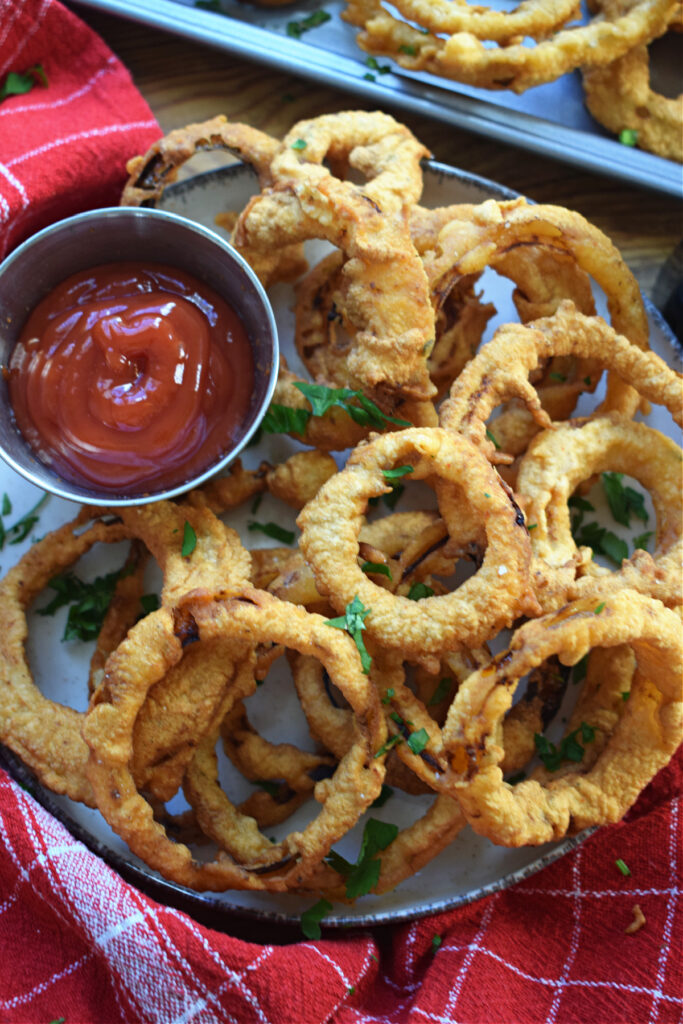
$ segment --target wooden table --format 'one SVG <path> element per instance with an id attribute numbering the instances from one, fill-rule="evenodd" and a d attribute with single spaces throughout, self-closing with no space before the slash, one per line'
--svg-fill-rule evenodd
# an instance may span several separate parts
<path id="1" fill-rule="evenodd" d="M 135 81 L 165 131 L 222 113 L 281 137 L 296 121 L 322 113 L 365 106 L 356 96 L 320 86 L 312 88 L 310 81 L 273 71 L 270 67 L 238 59 L 230 55 L 145 26 L 109 16 L 75 4 L 75 11 L 101 35 L 130 70 Z M 438 160 L 497 181 L 539 202 L 553 203 L 577 210 L 608 234 L 621 251 L 646 294 L 651 294 L 658 272 L 683 235 L 683 212 L 679 200 L 583 171 L 429 119 L 422 119 L 397 109 L 389 111 L 411 127 Z"/>

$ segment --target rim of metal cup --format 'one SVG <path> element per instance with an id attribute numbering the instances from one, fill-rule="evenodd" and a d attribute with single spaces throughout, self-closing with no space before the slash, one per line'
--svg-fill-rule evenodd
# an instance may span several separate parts
<path id="1" fill-rule="evenodd" d="M 267 371 L 259 370 L 255 363 L 255 373 L 268 373 L 262 400 L 247 430 L 228 451 L 201 473 L 180 484 L 163 490 L 124 497 L 71 484 L 38 459 L 35 452 L 15 426 L 16 433 L 29 458 L 36 466 L 35 471 L 23 464 L 8 452 L 0 439 L 0 458 L 20 475 L 36 486 L 59 497 L 82 504 L 115 507 L 146 504 L 175 497 L 199 486 L 225 469 L 240 455 L 258 429 L 270 404 L 277 380 L 279 367 L 279 344 L 277 327 L 270 301 L 258 277 L 243 256 L 225 239 L 216 232 L 181 215 L 153 208 L 116 206 L 97 208 L 60 220 L 38 231 L 23 242 L 0 263 L 0 282 L 5 274 L 46 239 L 84 224 L 122 219 L 162 221 L 199 236 L 216 246 L 243 272 L 265 315 L 270 345 L 270 366 Z M 31 308 L 35 307 L 49 292 L 50 288 L 34 298 Z M 50 287 L 54 287 L 77 271 L 69 270 Z M 160 254 L 157 262 L 179 265 Z M 85 265 L 100 266 L 100 261 Z M 132 262 L 136 258 L 132 255 L 126 258 Z M 190 273 L 190 267 L 180 267 Z"/>

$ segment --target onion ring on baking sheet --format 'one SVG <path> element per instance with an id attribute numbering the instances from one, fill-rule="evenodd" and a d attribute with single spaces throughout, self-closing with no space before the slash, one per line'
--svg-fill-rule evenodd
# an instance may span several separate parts
<path id="1" fill-rule="evenodd" d="M 477 832 L 502 845 L 538 844 L 579 832 L 588 826 L 619 821 L 654 774 L 668 762 L 680 743 L 683 724 L 683 639 L 681 618 L 658 601 L 626 589 L 600 600 L 582 598 L 551 614 L 527 623 L 514 634 L 509 650 L 496 657 L 491 665 L 467 677 L 452 704 L 443 732 L 455 789 L 468 821 Z M 622 646 L 626 643 L 634 650 L 636 666 L 628 702 L 595 762 L 569 772 L 547 784 L 534 778 L 512 786 L 504 781 L 500 763 L 504 752 L 498 741 L 498 730 L 520 677 L 554 653 L 565 664 L 574 664 L 592 648 Z"/>
<path id="2" fill-rule="evenodd" d="M 589 111 L 598 123 L 617 135 L 624 131 L 633 132 L 635 144 L 640 148 L 668 159 L 683 162 L 683 92 L 676 97 L 664 95 L 652 88 L 649 47 L 643 42 L 607 66 L 593 66 L 589 63 L 581 69 L 585 102 Z M 667 28 L 681 30 L 682 12 L 680 1 L 671 14 Z M 602 1 L 597 5 L 609 10 L 616 5 Z"/>
<path id="3" fill-rule="evenodd" d="M 510 90 L 520 93 L 531 87 L 554 81 L 567 72 L 587 63 L 606 65 L 639 44 L 663 33 L 676 0 L 632 0 L 612 19 L 599 15 L 587 23 L 564 28 L 532 46 L 516 41 L 507 46 L 488 47 L 470 31 L 457 32 L 445 38 L 393 17 L 379 0 L 350 0 L 341 17 L 362 30 L 356 40 L 361 49 L 379 56 L 389 57 L 407 71 L 424 71 L 481 88 Z"/>

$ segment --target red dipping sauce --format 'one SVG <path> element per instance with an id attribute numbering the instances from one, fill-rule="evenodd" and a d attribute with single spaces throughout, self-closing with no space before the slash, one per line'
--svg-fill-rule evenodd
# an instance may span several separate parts
<path id="1" fill-rule="evenodd" d="M 163 265 L 128 262 L 98 266 L 68 278 L 46 297 L 30 315 L 10 358 L 8 385 L 17 425 L 40 459 L 67 480 L 104 491 L 132 494 L 172 488 L 200 474 L 232 447 L 248 414 L 254 382 L 254 365 L 249 337 L 234 310 L 209 287 L 179 269 Z"/>

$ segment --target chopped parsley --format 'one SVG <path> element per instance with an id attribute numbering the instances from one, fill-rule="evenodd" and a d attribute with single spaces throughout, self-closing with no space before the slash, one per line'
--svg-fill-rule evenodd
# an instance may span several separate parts
<path id="1" fill-rule="evenodd" d="M 379 749 L 375 754 L 374 757 L 376 759 L 388 753 L 393 747 L 398 745 L 403 742 L 403 737 L 398 734 L 393 736 L 384 744 Z"/>
<path id="2" fill-rule="evenodd" d="M 441 702 L 447 695 L 450 689 L 452 680 L 448 677 L 445 677 L 440 680 L 431 697 L 427 705 L 428 708 Z"/>
<path id="3" fill-rule="evenodd" d="M 428 743 L 429 739 L 429 735 L 424 727 L 409 735 L 407 743 L 413 753 L 419 755 L 424 750 Z"/>
<path id="4" fill-rule="evenodd" d="M 250 521 L 247 529 L 251 532 L 260 532 L 287 545 L 291 545 L 295 538 L 295 532 L 284 528 L 273 522 L 261 523 L 254 521 Z"/>
<path id="5" fill-rule="evenodd" d="M 583 721 L 580 727 L 564 737 L 558 747 L 552 743 L 543 735 L 536 733 L 534 739 L 537 753 L 548 771 L 558 771 L 563 761 L 571 761 L 577 763 L 583 759 L 585 749 L 577 739 L 579 735 L 584 742 L 592 742 L 595 737 L 595 729 Z"/>
<path id="6" fill-rule="evenodd" d="M 366 64 L 371 70 L 376 71 L 379 75 L 390 73 L 391 71 L 391 66 L 387 65 L 380 65 L 374 57 L 371 56 L 366 59 Z"/>
<path id="7" fill-rule="evenodd" d="M 344 615 L 327 621 L 327 625 L 332 627 L 346 630 L 354 641 L 360 655 L 363 674 L 368 675 L 373 660 L 367 650 L 361 633 L 365 628 L 365 619 L 370 612 L 370 608 L 365 608 L 357 594 L 351 603 L 346 606 Z"/>
<path id="8" fill-rule="evenodd" d="M 160 606 L 160 601 L 158 595 L 154 593 L 151 593 L 140 596 L 140 604 L 144 615 L 150 614 L 152 612 L 157 610 Z"/>
<path id="9" fill-rule="evenodd" d="M 602 484 L 613 518 L 622 525 L 630 527 L 631 514 L 641 521 L 647 523 L 649 517 L 644 504 L 644 495 L 630 486 L 624 486 L 622 482 L 624 473 L 604 472 L 601 476 Z"/>
<path id="10" fill-rule="evenodd" d="M 583 681 L 586 676 L 589 656 L 587 652 L 572 668 L 572 683 L 577 684 Z"/>
<path id="11" fill-rule="evenodd" d="M 305 409 L 299 409 L 273 402 L 268 409 L 261 424 L 262 431 L 269 434 L 278 433 L 295 433 L 304 435 L 311 413 Z"/>
<path id="12" fill-rule="evenodd" d="M 394 792 L 393 788 L 385 784 L 382 784 L 380 793 L 376 799 L 370 804 L 370 808 L 381 808 L 393 794 Z"/>
<path id="13" fill-rule="evenodd" d="M 390 570 L 389 566 L 383 563 L 378 563 L 366 561 L 361 566 L 361 570 L 366 573 L 385 575 L 390 580 L 392 580 L 391 570 Z"/>
<path id="14" fill-rule="evenodd" d="M 400 484 L 397 484 L 393 486 L 391 491 L 382 496 L 385 504 L 389 509 L 393 511 L 405 490 L 404 486 Z"/>
<path id="15" fill-rule="evenodd" d="M 362 426 L 370 426 L 381 429 L 389 423 L 399 426 L 407 427 L 411 425 L 408 421 L 390 416 L 382 412 L 378 406 L 361 391 L 347 388 L 330 388 L 324 385 L 301 382 L 296 382 L 294 386 L 307 398 L 311 405 L 313 416 L 322 417 L 332 406 L 338 406 L 348 413 L 355 422 Z"/>
<path id="16" fill-rule="evenodd" d="M 560 382 L 566 382 L 567 376 L 563 374 L 556 372 L 552 372 L 549 374 L 549 378 L 555 381 Z"/>
<path id="17" fill-rule="evenodd" d="M 292 143 L 291 148 L 297 151 L 302 151 L 307 147 L 307 143 L 303 138 L 298 138 Z"/>
<path id="18" fill-rule="evenodd" d="M 367 81 L 374 82 L 376 81 L 376 76 L 370 73 L 371 72 L 367 72 L 363 75 L 363 79 Z"/>
<path id="19" fill-rule="evenodd" d="M 391 844 L 399 833 L 398 826 L 370 818 L 366 823 L 357 862 L 352 864 L 332 849 L 325 860 L 346 879 L 346 895 L 350 900 L 369 893 L 376 885 L 379 879 L 381 865 L 376 856 Z"/>
<path id="20" fill-rule="evenodd" d="M 409 465 L 403 465 L 394 468 L 382 471 L 382 474 L 386 481 L 391 482 L 400 479 L 414 471 L 414 467 Z"/>
<path id="21" fill-rule="evenodd" d="M 495 437 L 491 431 L 486 427 L 486 436 L 488 440 L 492 442 L 496 450 L 500 450 L 500 445 Z"/>
<path id="22" fill-rule="evenodd" d="M 632 873 L 626 864 L 623 859 L 619 858 L 615 860 L 615 864 L 619 871 L 626 877 L 630 877 Z"/>
<path id="23" fill-rule="evenodd" d="M 50 580 L 49 587 L 55 591 L 55 597 L 44 607 L 36 610 L 39 615 L 50 616 L 63 607 L 69 606 L 66 624 L 62 640 L 67 641 L 77 639 L 85 641 L 96 639 L 98 635 L 119 579 L 133 570 L 125 565 L 123 569 L 99 577 L 89 583 L 82 580 L 71 571 L 57 576 Z"/>
<path id="24" fill-rule="evenodd" d="M 432 938 L 431 943 L 432 952 L 436 952 L 442 944 L 442 937 L 436 933 Z"/>
<path id="25" fill-rule="evenodd" d="M 598 604 L 594 610 L 594 615 L 599 615 L 604 609 L 606 605 L 607 604 L 603 601 Z"/>
<path id="26" fill-rule="evenodd" d="M 632 147 L 636 145 L 638 137 L 638 131 L 634 129 L 622 129 L 618 135 L 618 139 L 621 144 Z"/>
<path id="27" fill-rule="evenodd" d="M 630 691 L 622 691 L 621 693 L 621 697 L 623 701 L 627 701 L 629 699 L 630 695 Z"/>
<path id="28" fill-rule="evenodd" d="M 395 696 L 395 692 L 394 688 L 388 688 L 385 693 L 385 696 L 381 700 L 382 705 L 388 705 L 391 701 L 394 696 Z"/>
<path id="29" fill-rule="evenodd" d="M 0 102 L 8 97 L 25 94 L 32 90 L 38 83 L 47 88 L 48 80 L 42 64 L 37 64 L 30 67 L 24 72 L 9 72 L 0 85 Z"/>
<path id="30" fill-rule="evenodd" d="M 299 39 L 303 33 L 320 26 L 331 19 L 331 15 L 322 8 L 313 12 L 299 21 L 291 21 L 287 23 L 286 30 L 288 36 Z"/>
<path id="31" fill-rule="evenodd" d="M 402 44 L 399 48 L 399 52 L 405 53 L 406 55 L 413 56 L 417 56 L 417 49 L 415 46 L 407 44 Z"/>
<path id="32" fill-rule="evenodd" d="M 38 511 L 48 499 L 49 495 L 45 492 L 36 504 L 22 517 L 10 526 L 6 527 L 0 518 L 0 551 L 4 548 L 5 544 L 19 544 L 24 540 L 39 520 Z M 2 515 L 11 514 L 12 506 L 8 495 L 4 494 L 2 502 Z"/>
<path id="33" fill-rule="evenodd" d="M 408 599 L 415 601 L 434 596 L 434 590 L 423 582 L 414 582 L 411 586 L 407 595 Z"/>
<path id="34" fill-rule="evenodd" d="M 646 531 L 633 538 L 633 543 L 634 551 L 638 549 L 646 551 L 650 539 L 653 535 L 653 531 Z"/>
<path id="35" fill-rule="evenodd" d="M 187 520 L 184 524 L 181 552 L 182 557 L 189 557 L 195 550 L 197 542 L 197 536 L 195 530 Z"/>
<path id="36" fill-rule="evenodd" d="M 327 899 L 320 899 L 317 903 L 312 906 L 301 915 L 300 921 L 301 929 L 305 937 L 312 939 L 319 939 L 321 935 L 320 923 L 324 918 L 332 909 L 332 905 Z"/>

